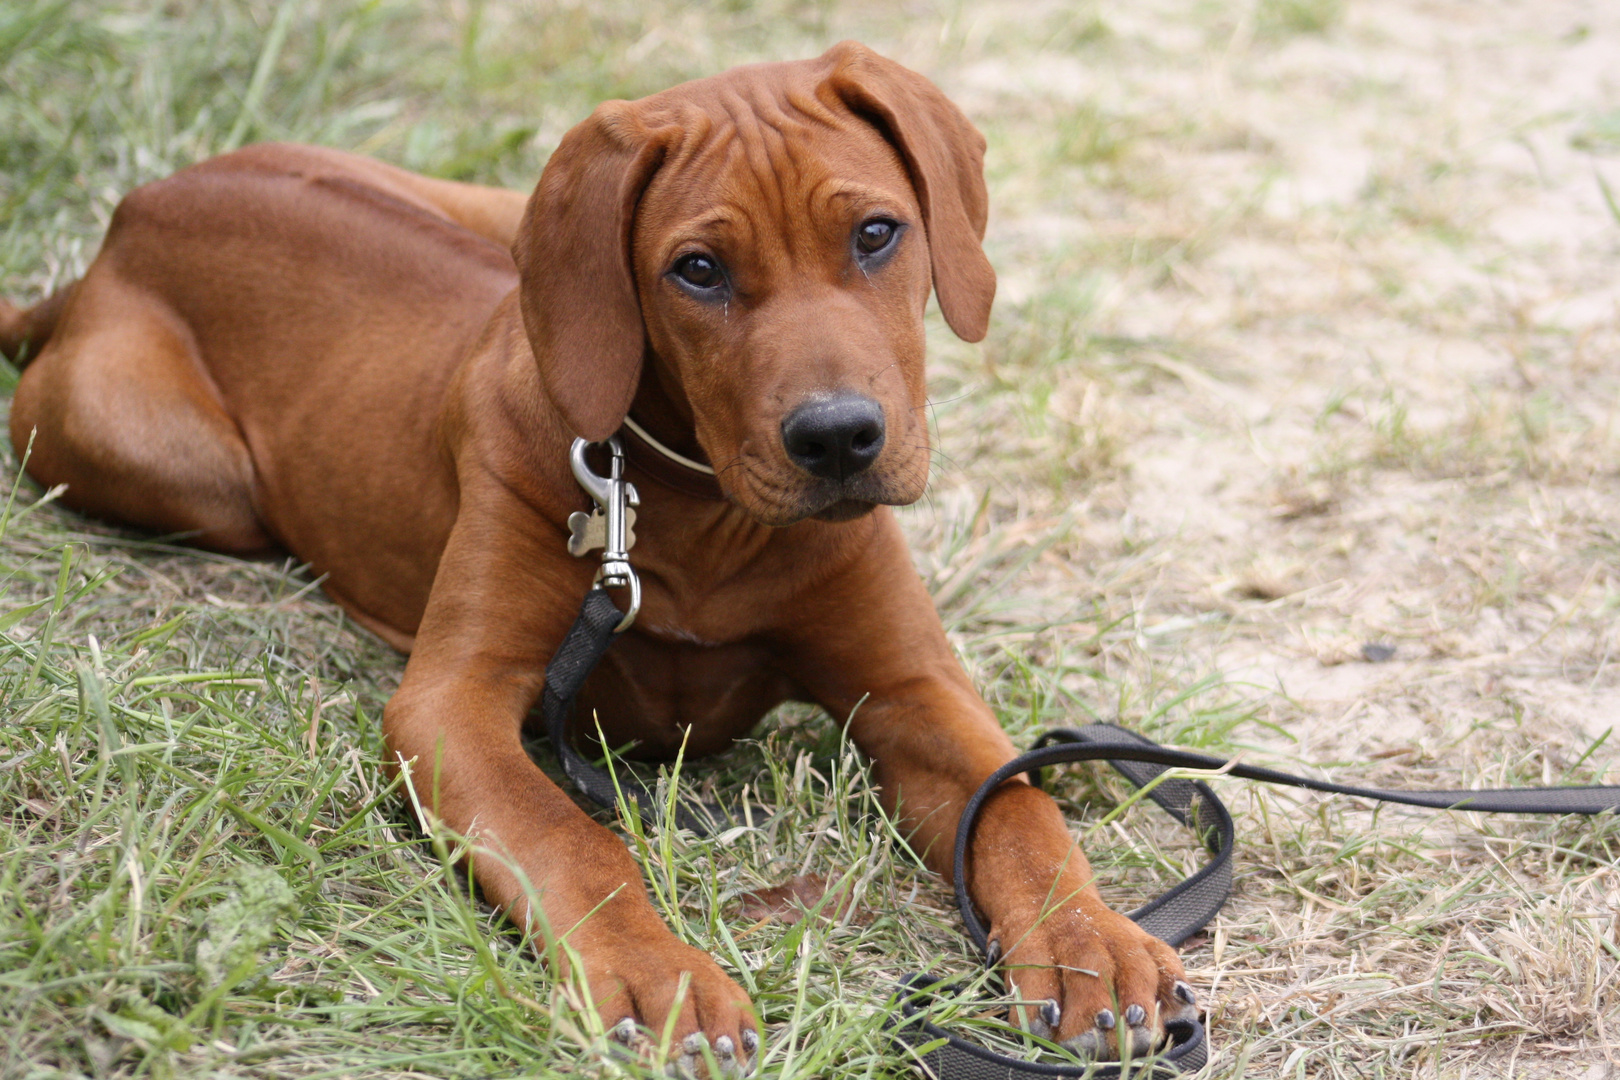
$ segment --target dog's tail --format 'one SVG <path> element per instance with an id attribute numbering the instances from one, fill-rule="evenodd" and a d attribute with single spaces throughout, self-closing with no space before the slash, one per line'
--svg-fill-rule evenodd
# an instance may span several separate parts
<path id="1" fill-rule="evenodd" d="M 30 308 L 21 309 L 0 298 L 0 354 L 21 367 L 36 356 L 53 333 L 77 282 L 63 287 Z"/>

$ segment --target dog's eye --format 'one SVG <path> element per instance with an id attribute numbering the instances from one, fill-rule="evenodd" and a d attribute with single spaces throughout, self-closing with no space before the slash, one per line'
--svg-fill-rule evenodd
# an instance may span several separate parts
<path id="1" fill-rule="evenodd" d="M 897 223 L 884 219 L 872 219 L 862 224 L 856 234 L 856 245 L 861 253 L 870 255 L 879 252 L 890 244 L 897 231 Z"/>
<path id="2" fill-rule="evenodd" d="M 709 290 L 724 284 L 725 276 L 718 263 L 710 257 L 700 254 L 690 254 L 681 259 L 673 268 L 673 272 L 686 284 L 699 290 Z"/>

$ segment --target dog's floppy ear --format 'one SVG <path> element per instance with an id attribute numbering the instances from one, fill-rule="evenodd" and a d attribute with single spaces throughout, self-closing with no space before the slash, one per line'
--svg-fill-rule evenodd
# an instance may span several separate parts
<path id="1" fill-rule="evenodd" d="M 632 102 L 610 101 L 566 134 L 547 164 L 527 207 L 512 248 L 520 279 L 519 306 L 547 394 L 577 436 L 599 442 L 616 432 L 628 411 L 640 378 L 646 342 L 632 261 L 632 227 L 638 201 L 662 161 L 668 142 L 642 124 Z"/>
<path id="2" fill-rule="evenodd" d="M 845 40 L 821 57 L 830 67 L 828 87 L 853 112 L 876 125 L 899 150 L 919 199 L 929 242 L 934 287 L 942 313 L 953 331 L 966 341 L 980 341 L 986 334 L 995 288 L 995 274 L 981 247 L 988 215 L 988 198 L 983 176 L 985 140 L 963 113 L 929 80 L 855 42 Z"/>

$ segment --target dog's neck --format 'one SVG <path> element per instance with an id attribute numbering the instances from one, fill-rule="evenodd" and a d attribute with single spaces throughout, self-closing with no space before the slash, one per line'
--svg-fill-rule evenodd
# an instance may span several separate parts
<path id="1" fill-rule="evenodd" d="M 725 496 L 717 481 L 714 470 L 697 442 L 689 405 L 661 385 L 665 381 L 649 369 L 642 381 L 620 434 L 631 462 L 660 483 L 695 498 L 723 500 Z"/>

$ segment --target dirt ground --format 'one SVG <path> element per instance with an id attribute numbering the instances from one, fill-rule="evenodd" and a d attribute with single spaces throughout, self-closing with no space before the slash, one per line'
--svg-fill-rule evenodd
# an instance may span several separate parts
<path id="1" fill-rule="evenodd" d="M 320 34 L 297 27 L 257 114 L 224 91 L 212 120 L 185 94 L 213 94 L 218 45 L 151 18 L 152 63 L 89 150 L 57 180 L 62 208 L 29 204 L 32 179 L 60 166 L 31 132 L 72 121 L 73 87 L 51 89 L 1 143 L 21 226 L 0 234 L 0 285 L 24 297 L 83 268 L 118 193 L 222 147 L 227 133 L 323 140 L 445 175 L 525 185 L 565 129 L 605 95 L 642 93 L 739 62 L 807 56 L 854 36 L 932 76 L 988 135 L 992 215 L 987 243 L 1001 286 L 988 342 L 963 346 L 935 322 L 931 373 L 939 459 L 928 498 L 902 515 L 957 647 L 1016 738 L 1085 711 L 1178 743 L 1391 788 L 1619 781 L 1620 652 L 1620 5 L 1610 1 L 1312 0 L 864 3 L 482 5 L 448 1 L 373 27 L 348 7 L 309 5 Z M 1385 810 L 1222 783 L 1240 824 L 1235 899 L 1183 955 L 1210 1007 L 1218 1076 L 1620 1078 L 1620 823 Z M 379 775 L 373 715 L 397 678 L 400 658 L 355 634 L 297 573 L 160 551 L 48 508 L 7 536 L 9 602 L 50 598 L 61 544 L 91 542 L 90 569 L 129 565 L 59 648 L 82 653 L 184 611 L 193 655 L 139 661 L 234 670 L 260 664 L 355 716 L 323 752 L 364 787 Z M 838 1010 L 840 1047 L 860 1044 L 897 971 L 936 961 L 973 968 L 947 893 L 887 849 L 869 888 L 915 918 L 815 938 L 815 1007 Z M 464 1075 L 487 1075 L 530 1051 L 466 1020 L 451 1038 L 335 962 L 318 987 L 376 1007 L 357 1030 L 391 1054 L 395 1037 L 468 1053 Z M 1149 823 L 1088 840 L 1111 897 L 1130 905 L 1191 848 Z M 781 880 L 781 850 L 707 854 L 677 904 L 702 934 L 744 889 Z M 75 1042 L 103 1001 L 28 992 L 40 1041 L 19 1040 L 5 1060 L 89 1070 L 96 1053 Z M 821 801 L 801 791 L 780 832 L 791 856 L 830 876 L 870 855 L 831 829 Z M 803 975 L 767 929 L 746 954 L 753 977 L 787 984 L 769 1016 L 784 1047 L 820 1023 L 786 1007 Z M 311 1026 L 262 1075 L 390 1074 Z M 460 1000 L 466 946 L 381 954 L 440 1000 Z M 55 749 L 13 731 L 37 801 L 89 802 Z M 80 836 L 33 829 L 25 877 L 103 844 L 87 811 Z M 242 4 L 231 77 L 248 84 L 275 13 Z M 321 898 L 301 914 L 310 940 L 345 942 L 364 915 Z M 318 49 L 350 32 L 376 40 L 328 69 L 330 84 L 294 93 Z M 271 734 L 293 709 L 244 691 L 224 704 Z M 369 880 L 401 890 L 434 868 L 408 851 Z M 34 622 L 8 630 L 29 688 Z M 178 1069 L 239 1068 L 202 1045 Z M 180 955 L 132 938 L 132 951 L 189 972 Z M 515 947 L 501 954 L 530 986 L 545 981 Z M 190 1009 L 190 985 L 178 974 L 163 1008 Z M 1059 791 L 1080 819 L 1089 788 L 1075 779 Z M 148 17 L 96 12 L 98 34 Z M 109 897 L 123 888 L 116 859 L 97 870 Z M 744 784 L 743 756 L 722 767 L 718 783 Z M 766 1075 L 835 1075 L 781 1062 Z M 51 985 L 81 978 L 70 955 Z M 892 1067 L 874 1041 L 872 1076 Z M 772 738 L 804 735 L 791 717 Z"/>
<path id="2" fill-rule="evenodd" d="M 1007 331 L 978 359 L 1006 391 L 1006 424 L 984 424 L 982 409 L 940 406 L 944 467 L 934 505 L 970 513 L 985 482 L 1004 513 L 1024 520 L 1076 515 L 1076 534 L 1042 556 L 1028 604 L 1055 619 L 1078 597 L 1099 604 L 1077 637 L 1123 618 L 1095 647 L 1129 716 L 1160 682 L 1213 677 L 1275 727 L 1247 740 L 1298 762 L 1355 763 L 1363 780 L 1408 785 L 1556 781 L 1620 720 L 1620 430 L 1620 7 L 1598 3 L 1441 3 L 1259 3 L 1236 11 L 1160 3 L 1105 5 L 1072 32 L 1097 35 L 1090 51 L 967 61 L 949 83 L 971 113 L 1000 116 L 994 241 Z M 1501 869 L 1523 889 L 1488 900 L 1442 934 L 1356 946 L 1367 888 L 1317 897 L 1281 915 L 1251 892 L 1228 913 L 1280 947 L 1247 952 L 1253 971 L 1233 970 L 1233 953 L 1193 954 L 1222 992 L 1222 1009 L 1282 1030 L 1302 1001 L 1343 1037 L 1280 1059 L 1303 1076 L 1408 1039 L 1414 1075 L 1610 1075 L 1620 1041 L 1616 952 L 1620 873 L 1598 862 L 1553 889 L 1527 865 Z M 1367 966 L 1440 989 L 1435 950 L 1463 947 L 1502 962 L 1503 985 L 1457 987 L 1458 1000 L 1494 1001 L 1529 1027 L 1467 1048 L 1446 1047 L 1446 1032 L 1356 1031 L 1356 1017 L 1389 1008 L 1388 982 L 1359 1004 L 1344 984 Z M 1430 866 L 1385 871 L 1459 883 L 1498 856 L 1447 827 L 1396 815 L 1375 830 L 1432 834 Z M 1607 931 L 1606 947 L 1576 946 L 1552 930 L 1535 944 L 1469 933 L 1538 903 Z M 1032 461 L 1052 439 L 1066 443 L 1072 472 L 1045 487 L 1009 479 L 1008 456 Z M 1556 969 L 1528 981 L 1512 950 L 1548 957 L 1567 947 L 1591 951 L 1594 966 Z M 1093 128 L 1079 146 L 1042 147 L 1054 118 L 1081 114 Z M 1589 761 L 1618 775 L 1612 736 Z M 1032 167 L 1040 152 L 1069 168 Z"/>
<path id="3" fill-rule="evenodd" d="M 1332 36 L 1306 34 L 1260 49 L 1252 16 L 1216 51 L 1162 10 L 1109 11 L 1115 41 L 1099 63 L 982 61 L 961 71 L 958 91 L 971 108 L 998 109 L 1009 95 L 1101 111 L 1122 133 L 1105 182 L 1036 193 L 1004 163 L 992 236 L 1000 251 L 1004 321 L 1040 295 L 1080 285 L 1087 300 L 1083 354 L 1052 377 L 1051 414 L 1107 448 L 1052 505 L 1076 500 L 1083 536 L 1067 554 L 1098 594 L 1130 587 L 1140 619 L 1207 616 L 1208 632 L 1177 632 L 1177 647 L 1198 665 L 1282 694 L 1305 711 L 1298 731 L 1319 753 L 1375 751 L 1522 710 L 1540 733 L 1590 741 L 1620 718 L 1620 682 L 1609 664 L 1616 644 L 1620 346 L 1620 218 L 1601 184 L 1620 189 L 1620 10 L 1598 4 L 1347 4 Z M 969 413 L 979 445 L 967 473 L 998 473 L 998 431 Z M 942 446 L 961 465 L 963 440 L 944 416 Z M 1396 647 L 1384 664 L 1360 663 L 1366 641 Z M 1124 245 L 1136 258 L 1088 261 L 1088 251 Z M 957 469 L 945 467 L 938 497 L 944 502 Z"/>

